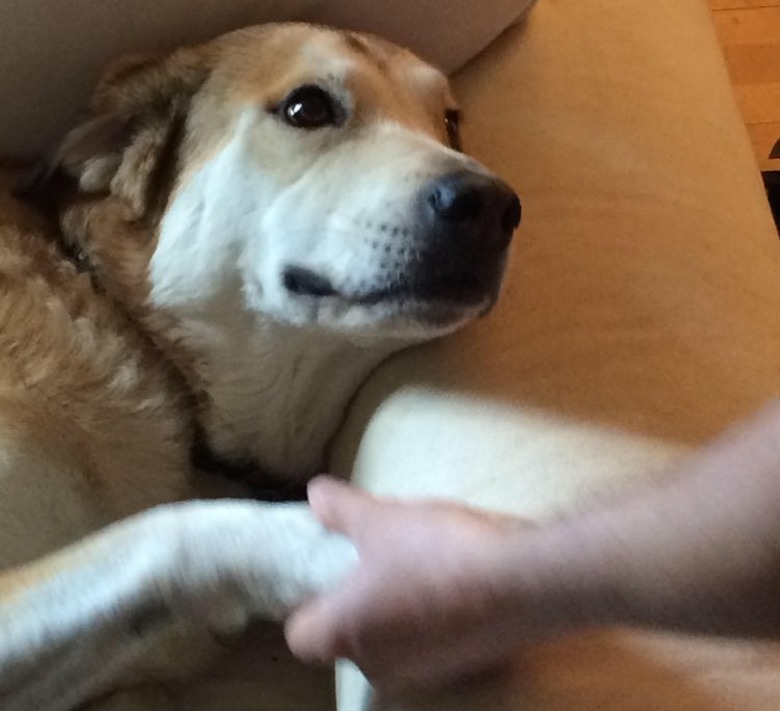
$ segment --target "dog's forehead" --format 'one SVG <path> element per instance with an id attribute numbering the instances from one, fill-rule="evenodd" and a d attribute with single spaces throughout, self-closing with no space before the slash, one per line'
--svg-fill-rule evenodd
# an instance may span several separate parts
<path id="1" fill-rule="evenodd" d="M 331 73 L 340 73 L 345 80 L 352 76 L 373 76 L 401 84 L 424 95 L 443 95 L 448 89 L 448 81 L 441 72 L 409 51 L 376 37 L 350 32 L 324 32 L 313 34 L 301 47 L 301 55 L 315 67 L 327 68 Z"/>
<path id="2" fill-rule="evenodd" d="M 243 90 L 262 94 L 269 90 L 280 91 L 286 82 L 326 80 L 353 87 L 370 85 L 376 88 L 389 85 L 406 91 L 422 101 L 438 104 L 451 101 L 449 82 L 444 74 L 409 51 L 377 37 L 346 31 L 292 24 L 261 28 L 256 28 L 234 35 L 240 42 L 228 44 L 228 64 L 234 69 L 230 73 L 234 80 L 240 75 Z"/>

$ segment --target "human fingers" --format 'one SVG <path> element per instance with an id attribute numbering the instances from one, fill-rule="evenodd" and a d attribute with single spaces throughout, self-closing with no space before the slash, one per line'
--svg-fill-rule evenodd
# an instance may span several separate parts
<path id="1" fill-rule="evenodd" d="M 341 533 L 351 538 L 356 538 L 364 523 L 373 512 L 377 502 L 373 496 L 349 485 L 327 476 L 321 476 L 312 480 L 308 487 L 308 500 L 314 514 L 328 529 Z"/>
<path id="2" fill-rule="evenodd" d="M 340 617 L 334 596 L 325 595 L 306 603 L 293 613 L 285 623 L 284 632 L 288 646 L 293 654 L 303 662 L 313 664 L 328 664 L 333 662 L 344 654 L 344 648 L 338 632 Z"/>

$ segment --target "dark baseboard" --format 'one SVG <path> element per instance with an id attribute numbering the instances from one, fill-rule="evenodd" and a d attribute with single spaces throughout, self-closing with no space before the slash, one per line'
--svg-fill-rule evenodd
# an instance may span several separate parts
<path id="1" fill-rule="evenodd" d="M 763 179 L 770 205 L 779 232 L 780 234 L 780 170 L 766 171 L 762 173 Z"/>

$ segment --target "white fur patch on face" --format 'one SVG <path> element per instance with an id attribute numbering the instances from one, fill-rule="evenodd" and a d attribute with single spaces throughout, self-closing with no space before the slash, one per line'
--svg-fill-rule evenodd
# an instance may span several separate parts
<path id="1" fill-rule="evenodd" d="M 162 221 L 158 244 L 150 265 L 153 303 L 159 306 L 204 306 L 215 299 L 223 300 L 228 292 L 238 292 L 241 288 L 237 266 L 248 241 L 258 231 L 251 226 L 259 223 L 277 189 L 269 174 L 254 169 L 245 156 L 245 137 L 251 126 L 253 112 L 247 111 L 236 124 L 233 139 L 215 156 L 189 178 L 176 194 Z"/>
<path id="2" fill-rule="evenodd" d="M 395 71 L 401 75 L 402 80 L 421 96 L 445 96 L 452 104 L 452 98 L 447 79 L 439 70 L 427 64 L 418 61 L 404 63 Z"/>
<path id="3" fill-rule="evenodd" d="M 343 40 L 338 33 L 314 34 L 301 48 L 301 54 L 307 65 L 321 69 L 326 68 L 326 74 L 329 79 L 345 83 L 348 77 L 359 71 L 360 65 L 357 59 L 350 54 L 344 51 Z"/>
<path id="4" fill-rule="evenodd" d="M 234 126 L 232 140 L 188 179 L 177 192 L 163 220 L 158 245 L 151 264 L 152 299 L 157 306 L 205 310 L 218 303 L 242 304 L 249 311 L 297 326 L 315 325 L 353 337 L 395 337 L 415 340 L 451 330 L 480 311 L 481 305 L 455 313 L 447 309 L 426 316 L 425 304 L 388 300 L 373 301 L 373 296 L 394 287 L 413 264 L 419 250 L 417 206 L 421 189 L 445 168 L 474 168 L 475 163 L 426 136 L 393 122 L 376 124 L 357 137 L 302 135 L 286 126 L 266 126 L 273 119 L 254 108 L 246 109 Z M 308 270 L 330 283 L 338 294 L 326 299 L 291 293 L 284 278 L 291 267 Z M 296 156 L 288 158 L 283 150 L 268 145 L 268 132 L 273 130 L 298 143 Z M 268 164 L 276 159 L 282 166 Z"/>

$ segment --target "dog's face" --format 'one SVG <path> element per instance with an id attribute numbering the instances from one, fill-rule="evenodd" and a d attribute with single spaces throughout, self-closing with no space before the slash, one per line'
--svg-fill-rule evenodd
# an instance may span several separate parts
<path id="1" fill-rule="evenodd" d="M 156 239 L 148 264 L 149 294 L 155 305 L 181 312 L 240 308 L 291 325 L 323 329 L 357 339 L 419 340 L 448 332 L 492 307 L 499 290 L 510 240 L 520 220 L 520 203 L 513 190 L 459 150 L 458 113 L 444 76 L 406 51 L 374 38 L 299 25 L 271 25 L 238 32 L 159 61 L 128 61 L 110 70 L 93 100 L 93 118 L 67 141 L 57 160 L 88 191 L 110 190 L 147 219 L 153 215 Z"/>

